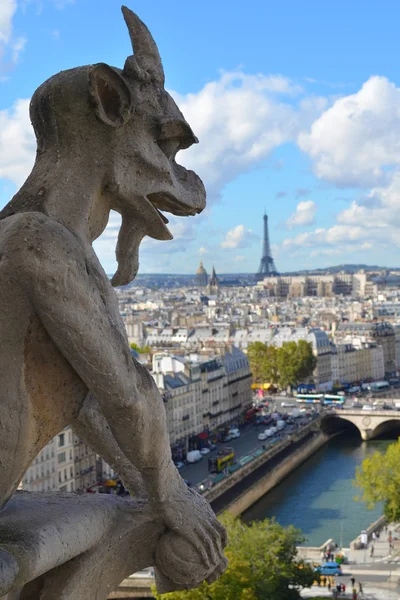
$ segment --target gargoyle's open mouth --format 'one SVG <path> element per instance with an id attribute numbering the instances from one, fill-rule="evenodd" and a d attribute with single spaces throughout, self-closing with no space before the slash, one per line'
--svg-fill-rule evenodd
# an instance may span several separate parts
<path id="1" fill-rule="evenodd" d="M 184 203 L 178 200 L 170 194 L 163 192 L 148 194 L 147 198 L 153 205 L 157 209 L 171 213 L 178 216 L 191 216 L 201 212 L 203 208 L 197 208 Z"/>

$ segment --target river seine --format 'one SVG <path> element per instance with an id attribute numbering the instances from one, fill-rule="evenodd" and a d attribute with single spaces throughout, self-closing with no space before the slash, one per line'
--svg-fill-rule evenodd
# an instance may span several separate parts
<path id="1" fill-rule="evenodd" d="M 375 440 L 365 443 L 357 436 L 352 436 L 347 433 L 333 439 L 329 442 L 275 488 L 244 513 L 242 517 L 245 522 L 275 517 L 278 522 L 285 526 L 291 524 L 300 529 L 307 539 L 306 544 L 312 546 L 319 546 L 331 537 L 345 548 L 365 528 L 382 514 L 382 507 L 378 506 L 369 511 L 365 504 L 354 499 L 359 490 L 352 485 L 356 469 L 366 456 L 377 450 L 384 451 L 393 440 Z"/>

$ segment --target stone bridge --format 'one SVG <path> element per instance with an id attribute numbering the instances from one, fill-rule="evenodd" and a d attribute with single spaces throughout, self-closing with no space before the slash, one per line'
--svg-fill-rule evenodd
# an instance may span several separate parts
<path id="1" fill-rule="evenodd" d="M 333 433 L 337 431 L 347 424 L 347 427 L 356 427 L 359 431 L 363 440 L 367 441 L 386 433 L 387 432 L 398 430 L 400 436 L 400 411 L 390 410 L 383 410 L 369 411 L 349 409 L 333 410 L 326 413 L 322 416 L 321 423 L 322 430 L 327 433 Z"/>

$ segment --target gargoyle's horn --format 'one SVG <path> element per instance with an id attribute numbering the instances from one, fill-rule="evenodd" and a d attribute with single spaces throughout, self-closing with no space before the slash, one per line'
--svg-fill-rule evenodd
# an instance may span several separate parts
<path id="1" fill-rule="evenodd" d="M 143 79 L 155 81 L 163 85 L 165 80 L 163 67 L 156 43 L 146 25 L 139 19 L 137 15 L 125 6 L 122 6 L 122 11 L 129 33 L 134 53 L 134 55 L 127 58 L 124 68 L 124 73 L 128 76 L 133 73 Z"/>

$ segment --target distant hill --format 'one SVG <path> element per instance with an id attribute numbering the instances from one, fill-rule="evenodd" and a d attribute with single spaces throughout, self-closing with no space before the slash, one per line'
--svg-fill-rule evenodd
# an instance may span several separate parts
<path id="1" fill-rule="evenodd" d="M 342 264 L 340 265 L 327 267 L 325 268 L 302 270 L 283 273 L 286 275 L 291 275 L 316 274 L 334 274 L 343 271 L 350 274 L 361 270 L 365 270 L 367 272 L 374 271 L 397 270 L 397 268 L 380 266 L 375 265 L 357 264 Z"/>

